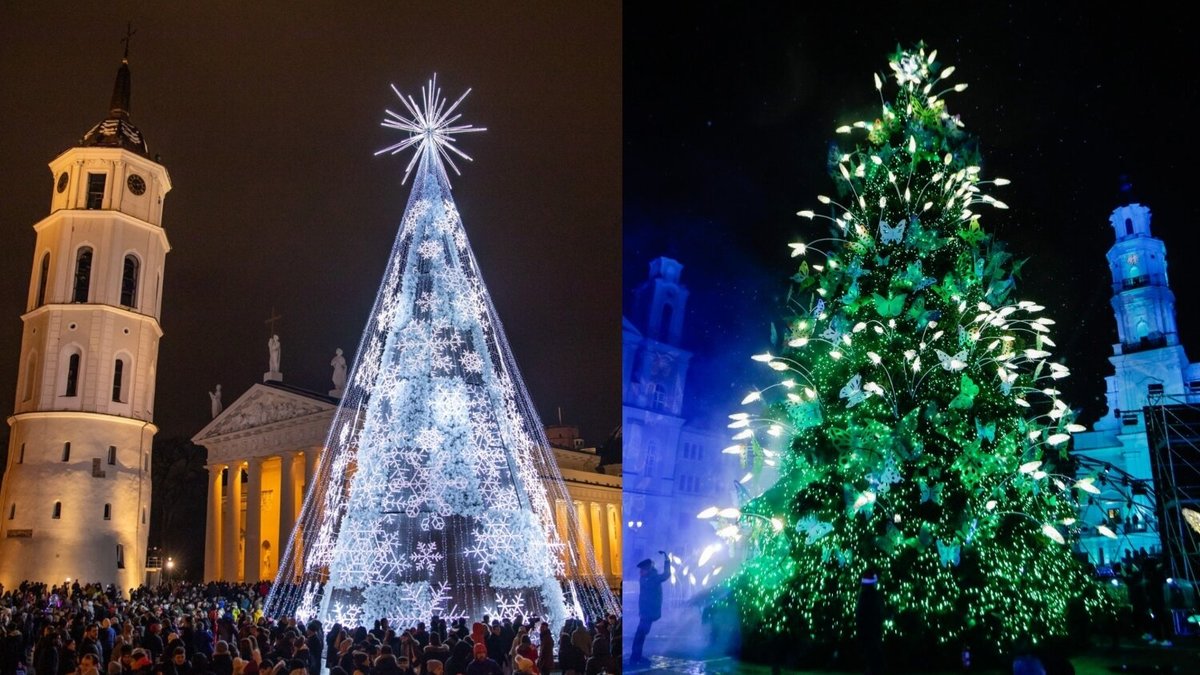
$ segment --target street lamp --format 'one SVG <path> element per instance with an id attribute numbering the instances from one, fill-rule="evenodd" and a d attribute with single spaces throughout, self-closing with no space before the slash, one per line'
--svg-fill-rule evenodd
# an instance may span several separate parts
<path id="1" fill-rule="evenodd" d="M 169 581 L 171 573 L 174 567 L 174 563 L 173 558 L 169 556 L 166 562 L 166 571 L 167 569 L 166 579 Z"/>

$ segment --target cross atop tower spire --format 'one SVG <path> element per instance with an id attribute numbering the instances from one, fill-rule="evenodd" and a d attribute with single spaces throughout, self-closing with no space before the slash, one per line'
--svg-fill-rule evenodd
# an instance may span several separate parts
<path id="1" fill-rule="evenodd" d="M 126 35 L 120 41 L 124 43 L 124 52 L 122 62 L 117 74 L 110 104 L 110 118 L 129 120 L 130 110 L 131 80 L 128 64 L 129 46 L 132 35 L 136 33 L 132 28 L 131 21 L 127 25 Z"/>
<path id="2" fill-rule="evenodd" d="M 137 31 L 132 29 L 131 21 L 127 23 L 127 30 L 125 35 L 121 40 L 124 44 L 124 49 L 123 62 L 127 63 L 129 55 L 129 45 L 132 37 Z"/>
<path id="3" fill-rule="evenodd" d="M 136 152 L 144 157 L 150 157 L 147 145 L 139 129 L 131 123 L 131 76 L 128 60 L 131 37 L 137 32 L 129 21 L 121 41 L 124 45 L 123 57 L 115 78 L 109 111 L 106 118 L 86 132 L 78 145 L 85 147 L 96 146 L 107 147 L 120 147 Z"/>

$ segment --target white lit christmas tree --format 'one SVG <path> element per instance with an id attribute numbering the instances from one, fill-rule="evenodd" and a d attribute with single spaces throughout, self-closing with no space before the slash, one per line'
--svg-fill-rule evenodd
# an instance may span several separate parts
<path id="1" fill-rule="evenodd" d="M 409 115 L 390 112 L 383 125 L 410 135 L 377 154 L 415 150 L 404 179 L 416 169 L 409 201 L 339 409 L 265 612 L 357 626 L 382 618 L 403 627 L 431 617 L 539 615 L 557 626 L 570 616 L 593 619 L 618 607 L 583 536 L 542 426 L 521 379 L 452 198 L 445 163 L 459 173 L 452 158 L 471 159 L 456 147 L 457 134 L 484 130 L 459 123 L 458 107 L 468 92 L 449 106 L 433 79 L 418 102 L 397 92 Z"/>

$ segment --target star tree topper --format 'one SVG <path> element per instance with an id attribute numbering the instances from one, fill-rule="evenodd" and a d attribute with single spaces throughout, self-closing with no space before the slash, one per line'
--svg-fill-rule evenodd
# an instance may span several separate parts
<path id="1" fill-rule="evenodd" d="M 390 110 L 384 110 L 390 119 L 384 119 L 381 126 L 409 132 L 410 136 L 404 140 L 375 152 L 376 156 L 384 153 L 397 154 L 413 147 L 418 148 L 408 163 L 402 184 L 406 182 L 417 161 L 428 153 L 432 159 L 445 160 L 458 175 L 462 175 L 454 163 L 452 154 L 468 161 L 474 161 L 456 146 L 455 134 L 486 131 L 486 128 L 453 124 L 461 118 L 461 113 L 455 114 L 455 110 L 470 93 L 471 89 L 466 90 L 452 105 L 446 106 L 448 100 L 436 86 L 436 73 L 422 89 L 422 100 L 420 106 L 413 97 L 402 94 L 394 84 L 390 86 L 410 113 L 408 117 Z M 438 165 L 445 176 L 444 167 L 439 160 Z"/>

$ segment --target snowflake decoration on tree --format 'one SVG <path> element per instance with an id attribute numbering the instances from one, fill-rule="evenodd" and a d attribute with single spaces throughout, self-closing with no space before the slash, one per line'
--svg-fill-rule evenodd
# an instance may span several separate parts
<path id="1" fill-rule="evenodd" d="M 433 572 L 435 564 L 443 559 L 443 554 L 437 551 L 437 546 L 436 542 L 418 542 L 416 552 L 411 555 L 412 562 L 416 569 L 423 569 L 429 573 Z"/>
<path id="2" fill-rule="evenodd" d="M 428 260 L 435 258 L 442 253 L 443 249 L 440 243 L 432 239 L 424 241 L 418 248 L 418 252 L 423 259 Z"/>
<path id="3" fill-rule="evenodd" d="M 518 593 L 507 597 L 497 592 L 496 597 L 496 608 L 495 612 L 499 615 L 501 619 L 512 619 L 518 615 L 523 614 L 524 610 L 524 600 Z"/>

